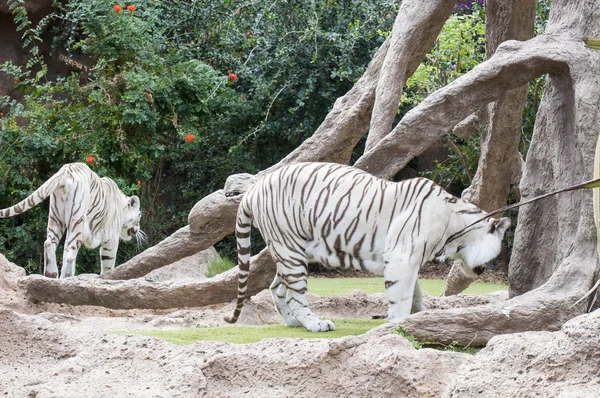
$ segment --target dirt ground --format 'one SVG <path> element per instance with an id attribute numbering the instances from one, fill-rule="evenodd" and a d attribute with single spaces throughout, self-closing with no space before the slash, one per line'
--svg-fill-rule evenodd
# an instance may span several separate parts
<path id="1" fill-rule="evenodd" d="M 487 348 L 474 355 L 428 349 L 416 350 L 406 339 L 392 332 L 392 325 L 386 324 L 364 335 L 334 339 L 327 338 L 307 339 L 274 338 L 247 345 L 202 341 L 186 346 L 177 346 L 157 338 L 115 333 L 115 331 L 160 330 L 188 327 L 226 326 L 223 316 L 231 312 L 234 303 L 198 308 L 163 310 L 112 310 L 100 307 L 73 306 L 31 302 L 18 287 L 18 280 L 24 276 L 15 265 L 0 268 L 0 397 L 238 397 L 472 397 L 540 396 L 551 397 L 595 397 L 600 388 L 600 313 L 588 314 L 565 331 L 524 333 L 510 337 L 493 338 Z M 386 312 L 387 302 L 384 294 L 366 295 L 358 290 L 344 296 L 323 298 L 310 295 L 310 306 L 318 316 L 367 319 Z M 239 324 L 281 323 L 281 319 L 274 309 L 269 292 L 262 292 L 247 302 Z M 472 305 L 506 300 L 506 292 L 478 297 L 458 296 L 448 299 L 426 298 L 429 308 L 443 308 Z"/>

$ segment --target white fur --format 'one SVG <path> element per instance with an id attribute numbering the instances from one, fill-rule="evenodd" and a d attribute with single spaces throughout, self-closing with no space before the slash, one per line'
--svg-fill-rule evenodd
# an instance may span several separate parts
<path id="1" fill-rule="evenodd" d="M 98 177 L 87 165 L 80 163 L 66 164 L 53 176 L 32 194 L 18 204 L 9 208 L 0 210 L 0 217 L 11 217 L 24 212 L 42 202 L 45 198 L 50 197 L 50 212 L 47 231 L 47 238 L 44 244 L 45 251 L 44 274 L 50 277 L 55 277 L 59 274 L 55 251 L 60 240 L 66 232 L 63 256 L 63 262 L 60 277 L 65 278 L 75 275 L 75 261 L 81 244 L 91 249 L 100 246 L 101 274 L 105 273 L 114 268 L 119 239 L 128 241 L 135 235 L 139 241 L 143 240 L 145 235 L 139 228 L 139 222 L 141 215 L 139 199 L 137 196 L 128 197 L 122 193 L 111 179 Z"/>
<path id="2" fill-rule="evenodd" d="M 414 312 L 424 310 L 417 272 L 423 263 L 436 257 L 457 258 L 465 262 L 467 272 L 472 273 L 481 269 L 480 265 L 494 258 L 499 253 L 502 237 L 509 224 L 508 219 L 480 222 L 462 231 L 467 226 L 486 214 L 480 209 L 449 194 L 431 181 L 420 178 L 397 183 L 385 181 L 351 167 L 324 163 L 303 163 L 281 168 L 258 182 L 246 193 L 239 207 L 236 231 L 240 272 L 237 305 L 233 316 L 227 321 L 235 322 L 242 308 L 245 295 L 250 255 L 250 226 L 252 222 L 260 231 L 277 265 L 277 276 L 270 287 L 276 307 L 289 327 L 300 325 L 311 331 L 333 330 L 334 326 L 330 321 L 319 319 L 310 311 L 306 297 L 306 265 L 310 260 L 332 267 L 365 269 L 385 277 L 388 300 L 388 319 L 392 322 L 400 321 Z"/>

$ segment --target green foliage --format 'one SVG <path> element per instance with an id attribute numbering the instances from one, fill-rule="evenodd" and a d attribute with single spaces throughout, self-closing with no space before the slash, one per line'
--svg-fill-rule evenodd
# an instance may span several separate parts
<path id="1" fill-rule="evenodd" d="M 396 1 L 382 0 L 367 2 L 348 0 L 307 2 L 296 0 L 281 2 L 258 2 L 248 3 L 204 1 L 194 2 L 183 16 L 180 11 L 189 2 L 176 0 L 163 10 L 168 20 L 177 18 L 178 23 L 167 26 L 173 46 L 190 57 L 202 59 L 223 73 L 235 72 L 238 77 L 235 87 L 246 98 L 245 123 L 242 140 L 231 150 L 237 152 L 250 150 L 253 155 L 253 166 L 258 170 L 271 165 L 286 155 L 316 130 L 336 99 L 345 93 L 362 74 L 375 51 L 383 41 L 394 20 L 398 6 Z"/>
<path id="2" fill-rule="evenodd" d="M 207 278 L 211 278 L 219 274 L 229 270 L 236 266 L 228 258 L 222 257 L 224 258 L 214 258 L 209 261 L 208 265 Z"/>
<path id="3" fill-rule="evenodd" d="M 398 327 L 394 329 L 394 333 L 395 333 L 403 337 L 409 341 L 415 349 L 419 349 L 423 348 L 423 345 L 411 334 L 408 331 L 403 325 L 399 325 Z"/>
<path id="4" fill-rule="evenodd" d="M 400 112 L 404 113 L 419 103 L 427 96 L 434 91 L 445 86 L 458 77 L 467 72 L 485 59 L 485 18 L 482 7 L 478 5 L 474 5 L 472 13 L 466 14 L 453 14 L 447 21 L 433 47 L 416 71 L 408 80 L 401 99 Z"/>
<path id="5" fill-rule="evenodd" d="M 345 336 L 362 334 L 386 322 L 381 320 L 332 319 L 336 326 L 336 330 L 323 333 L 312 333 L 301 327 L 287 327 L 283 324 L 273 325 L 247 326 L 234 326 L 156 331 L 119 331 L 118 334 L 137 334 L 162 338 L 174 344 L 185 345 L 205 340 L 245 344 L 256 342 L 266 338 L 337 338 Z"/>
<path id="6" fill-rule="evenodd" d="M 416 339 L 414 335 L 410 334 L 404 325 L 400 325 L 394 329 L 394 333 L 398 334 L 408 340 L 415 349 L 429 348 L 444 351 L 459 352 L 469 354 L 474 354 L 479 351 L 482 347 L 461 346 L 456 342 L 447 345 L 439 343 L 431 342 L 421 342 Z"/>

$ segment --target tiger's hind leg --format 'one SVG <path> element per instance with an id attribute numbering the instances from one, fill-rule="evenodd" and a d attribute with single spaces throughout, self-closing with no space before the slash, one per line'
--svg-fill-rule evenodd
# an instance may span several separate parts
<path id="1" fill-rule="evenodd" d="M 270 287 L 271 293 L 277 310 L 283 318 L 286 326 L 293 327 L 297 327 L 302 326 L 301 324 L 294 316 L 291 309 L 286 302 L 286 298 L 287 288 L 281 276 L 277 273 Z"/>
<path id="2" fill-rule="evenodd" d="M 85 197 L 83 193 L 75 187 L 71 186 L 67 191 L 67 199 L 65 202 L 65 214 L 67 218 L 67 232 L 64 244 L 62 270 L 61 268 L 60 279 L 71 277 L 75 274 L 76 259 L 78 251 L 82 244 L 85 219 L 85 211 L 82 203 L 85 203 Z"/>
<path id="3" fill-rule="evenodd" d="M 64 208 L 61 204 L 60 198 L 58 199 L 55 194 L 52 194 L 50 198 L 50 211 L 47 229 L 47 238 L 44 243 L 44 276 L 52 278 L 58 278 L 58 269 L 56 257 L 56 250 L 58 245 L 64 234 L 65 228 L 66 226 L 64 222 Z M 57 206 L 57 200 L 59 204 Z"/>
<path id="4" fill-rule="evenodd" d="M 298 252 L 294 252 L 294 257 L 280 257 L 276 252 L 285 253 L 285 247 L 282 251 L 276 250 L 273 256 L 276 260 L 278 274 L 283 281 L 284 287 L 279 289 L 281 294 L 285 289 L 285 304 L 284 309 L 289 308 L 293 317 L 304 327 L 309 331 L 314 332 L 322 332 L 336 329 L 332 321 L 326 320 L 321 320 L 314 315 L 308 306 L 307 293 L 307 263 L 306 259 L 298 259 Z"/>

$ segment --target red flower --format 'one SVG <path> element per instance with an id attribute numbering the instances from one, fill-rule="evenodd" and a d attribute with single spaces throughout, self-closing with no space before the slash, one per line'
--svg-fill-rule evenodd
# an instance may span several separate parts
<path id="1" fill-rule="evenodd" d="M 121 13 L 123 10 L 121 6 L 117 4 L 113 8 L 114 12 L 119 13 Z"/>
<path id="2" fill-rule="evenodd" d="M 131 12 L 132 14 L 136 9 L 137 8 L 133 5 L 128 5 L 127 8 L 127 10 Z"/>
<path id="3" fill-rule="evenodd" d="M 246 98 L 243 96 L 241 98 L 242 101 L 245 101 Z"/>
<path id="4" fill-rule="evenodd" d="M 91 163 L 95 162 L 95 157 L 90 155 L 85 158 L 86 163 L 92 164 Z"/>
<path id="5" fill-rule="evenodd" d="M 139 179 L 137 182 L 138 187 L 139 186 L 141 185 L 141 181 Z"/>
<path id="6" fill-rule="evenodd" d="M 249 29 L 245 34 L 246 37 L 252 36 L 253 34 L 253 33 L 252 29 Z"/>
<path id="7" fill-rule="evenodd" d="M 234 81 L 237 80 L 237 75 L 234 73 L 229 73 L 228 77 L 230 81 Z"/>
<path id="8" fill-rule="evenodd" d="M 190 143 L 195 140 L 196 137 L 192 134 L 188 134 L 185 139 L 186 139 L 187 142 Z"/>

